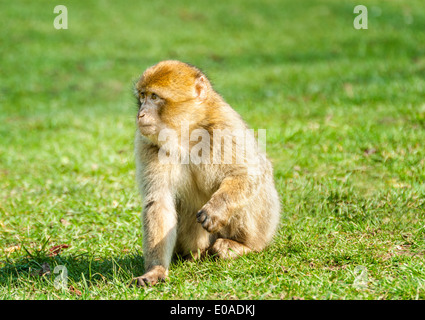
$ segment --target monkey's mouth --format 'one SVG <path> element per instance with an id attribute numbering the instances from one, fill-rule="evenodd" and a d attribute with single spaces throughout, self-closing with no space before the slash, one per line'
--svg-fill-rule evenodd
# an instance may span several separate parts
<path id="1" fill-rule="evenodd" d="M 155 125 L 153 123 L 149 123 L 149 121 L 141 121 L 146 119 L 140 119 L 139 117 L 138 122 L 138 126 L 141 127 L 151 127 Z"/>
<path id="2" fill-rule="evenodd" d="M 139 131 L 144 135 L 150 135 L 155 133 L 156 129 L 154 125 L 150 124 L 139 124 Z"/>
<path id="3" fill-rule="evenodd" d="M 155 126 L 150 124 L 146 124 L 142 125 L 139 125 L 139 129 L 143 131 L 147 131 L 145 130 L 151 131 L 155 129 Z"/>

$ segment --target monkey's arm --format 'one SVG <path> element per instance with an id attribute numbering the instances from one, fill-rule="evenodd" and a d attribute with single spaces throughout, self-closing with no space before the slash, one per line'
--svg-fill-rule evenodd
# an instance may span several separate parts
<path id="1" fill-rule="evenodd" d="M 254 192 L 256 192 L 259 177 L 244 174 L 240 175 L 232 175 L 225 178 L 220 185 L 219 189 L 213 194 L 211 198 L 201 209 L 197 214 L 197 221 L 202 224 L 204 229 L 211 233 L 215 233 L 225 226 L 234 212 L 245 205 Z"/>
<path id="2" fill-rule="evenodd" d="M 143 233 L 143 250 L 145 262 L 145 274 L 136 279 L 140 285 L 149 284 L 155 284 L 157 281 L 165 279 L 167 275 L 176 240 L 177 224 L 177 216 L 175 208 L 173 194 L 167 179 L 162 174 L 168 170 L 156 170 L 156 175 L 150 174 L 149 179 L 143 178 L 144 184 L 142 187 L 144 198 L 144 206 L 142 215 Z"/>
<path id="3" fill-rule="evenodd" d="M 170 262 L 175 243 L 177 220 L 172 194 L 167 190 L 162 189 L 154 195 L 149 195 L 146 199 L 143 212 L 143 237 L 145 260 L 147 269 L 149 269 L 155 265 L 161 265 L 167 268 Z"/>

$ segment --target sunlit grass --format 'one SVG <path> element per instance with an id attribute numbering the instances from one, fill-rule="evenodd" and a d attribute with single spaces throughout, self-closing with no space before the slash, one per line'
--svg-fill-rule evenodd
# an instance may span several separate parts
<path id="1" fill-rule="evenodd" d="M 69 30 L 53 29 L 53 6 L 51 2 L 3 2 L 0 14 L 0 206 L 0 299 L 425 299 L 425 270 L 424 266 L 425 142 L 425 8 L 422 1 L 365 1 L 369 9 L 369 30 L 355 30 L 352 26 L 354 1 L 292 1 L 172 2 L 72 2 L 68 4 Z M 274 164 L 276 184 L 282 200 L 281 230 L 268 250 L 232 261 L 173 262 L 168 281 L 152 288 L 142 289 L 128 286 L 132 277 L 143 274 L 142 236 L 139 216 L 142 204 L 136 188 L 133 149 L 135 105 L 132 99 L 132 84 L 146 67 L 160 60 L 172 58 L 189 62 L 203 69 L 226 100 L 239 112 L 253 129 L 267 129 L 267 153 Z M 62 264 L 69 270 L 67 288 L 55 290 L 53 269 Z M 366 271 L 366 286 L 354 286 L 358 265 Z M 51 250 L 55 245 L 70 245 L 55 256 Z M 42 272 L 48 264 L 51 273 Z"/>

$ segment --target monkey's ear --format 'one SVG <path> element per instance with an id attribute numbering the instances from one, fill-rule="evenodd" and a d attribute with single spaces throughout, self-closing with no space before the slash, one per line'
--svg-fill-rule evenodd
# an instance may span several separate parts
<path id="1" fill-rule="evenodd" d="M 207 94 L 208 88 L 208 82 L 207 78 L 203 75 L 201 75 L 197 77 L 195 81 L 195 92 L 196 96 L 199 100 L 199 102 L 203 102 L 207 97 L 208 93 Z"/>

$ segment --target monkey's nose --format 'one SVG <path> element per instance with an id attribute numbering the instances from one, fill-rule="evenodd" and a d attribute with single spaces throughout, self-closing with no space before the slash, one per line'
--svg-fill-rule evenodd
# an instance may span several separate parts
<path id="1" fill-rule="evenodd" d="M 146 115 L 143 113 L 139 114 L 141 113 L 138 114 L 138 119 L 140 119 L 144 117 Z"/>

